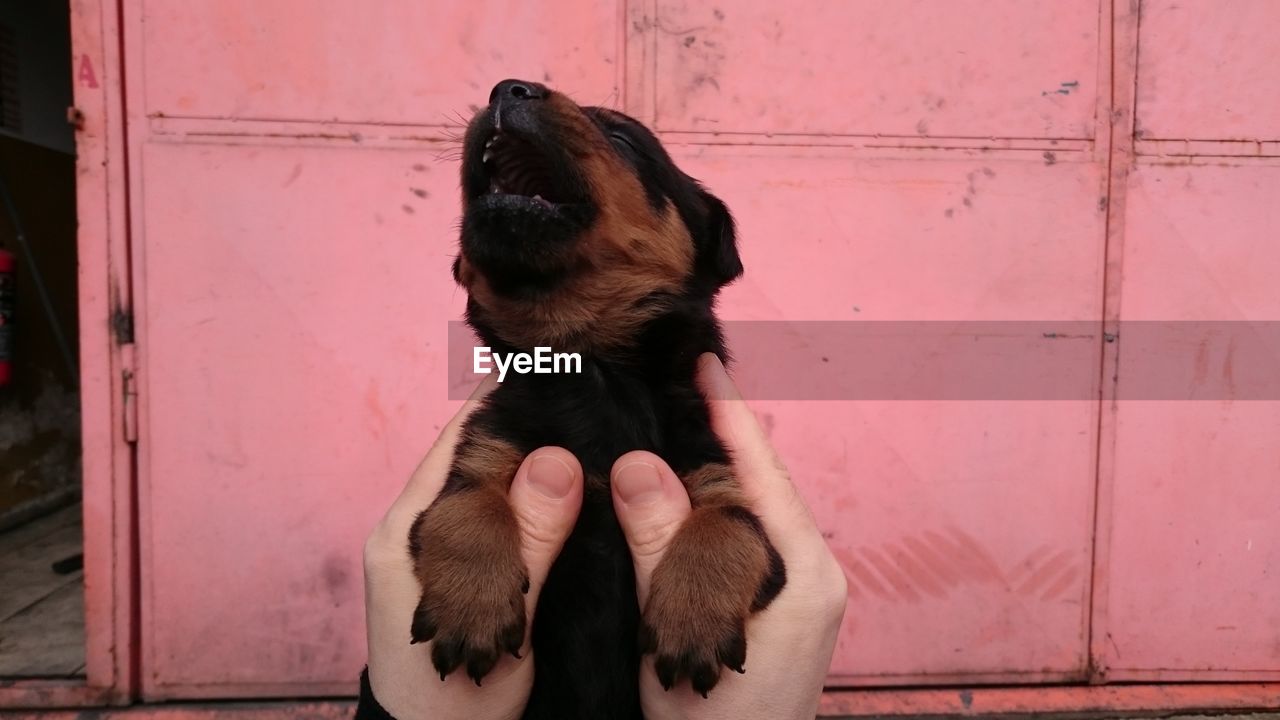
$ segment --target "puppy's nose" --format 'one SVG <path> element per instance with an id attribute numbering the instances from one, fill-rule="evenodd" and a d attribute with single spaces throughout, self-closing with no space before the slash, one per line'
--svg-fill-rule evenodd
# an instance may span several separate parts
<path id="1" fill-rule="evenodd" d="M 538 83 L 514 79 L 507 79 L 497 84 L 491 92 L 489 99 L 491 105 L 500 100 L 504 102 L 543 99 L 548 95 L 548 89 L 543 85 Z"/>

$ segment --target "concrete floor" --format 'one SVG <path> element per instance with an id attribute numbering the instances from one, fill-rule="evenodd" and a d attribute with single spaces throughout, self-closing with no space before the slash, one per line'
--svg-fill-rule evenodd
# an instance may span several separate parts
<path id="1" fill-rule="evenodd" d="M 0 625 L 0 678 L 65 678 L 83 674 L 85 665 L 84 633 L 83 573 L 76 562 L 82 548 L 81 516 L 80 505 L 76 504 L 0 534 Z"/>

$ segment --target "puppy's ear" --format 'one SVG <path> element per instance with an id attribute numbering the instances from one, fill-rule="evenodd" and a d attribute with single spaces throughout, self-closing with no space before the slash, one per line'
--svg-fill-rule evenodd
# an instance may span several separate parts
<path id="1" fill-rule="evenodd" d="M 706 210 L 702 231 L 695 234 L 696 250 L 695 275 L 713 291 L 741 276 L 744 269 L 737 249 L 735 223 L 726 205 L 716 197 L 703 190 L 700 194 Z"/>

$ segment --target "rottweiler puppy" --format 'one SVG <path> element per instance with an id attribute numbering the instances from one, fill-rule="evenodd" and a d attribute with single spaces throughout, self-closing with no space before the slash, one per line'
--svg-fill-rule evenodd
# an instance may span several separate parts
<path id="1" fill-rule="evenodd" d="M 585 474 L 582 512 L 541 593 L 530 637 L 538 661 L 526 719 L 640 718 L 638 683 L 641 654 L 653 654 L 658 678 L 667 690 L 684 679 L 705 696 L 716 684 L 723 666 L 742 673 L 746 656 L 745 621 L 770 603 L 785 584 L 785 567 L 756 517 L 745 505 L 726 449 L 711 430 L 707 402 L 695 384 L 696 359 L 706 351 L 726 358 L 725 342 L 713 308 L 718 289 L 743 274 L 730 213 L 724 204 L 676 166 L 654 135 L 634 119 L 606 108 L 584 107 L 539 83 L 511 80 L 499 83 L 465 130 L 461 171 L 463 218 L 453 277 L 469 294 L 465 319 L 494 353 L 533 352 L 537 346 L 581 355 L 581 374 L 510 374 L 469 417 L 442 493 L 411 527 L 410 548 L 423 594 L 410 628 L 413 642 L 433 640 L 432 661 L 442 678 L 461 668 L 479 685 L 503 653 L 517 654 L 527 631 L 523 595 L 529 589 L 513 513 L 507 501 L 509 484 L 526 454 L 544 445 L 560 445 L 577 455 Z M 654 574 L 646 608 L 638 607 L 632 561 L 613 509 L 608 482 L 616 458 L 640 448 L 663 457 L 684 483 L 694 508 Z"/>

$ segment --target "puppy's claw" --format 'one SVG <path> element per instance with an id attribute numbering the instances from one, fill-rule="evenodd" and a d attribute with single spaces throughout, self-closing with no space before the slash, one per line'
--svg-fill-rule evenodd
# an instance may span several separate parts
<path id="1" fill-rule="evenodd" d="M 510 653 L 518 659 L 521 657 L 519 652 L 524 642 L 525 628 L 525 622 L 522 615 L 520 621 L 507 627 L 500 639 L 501 648 Z"/>
<path id="2" fill-rule="evenodd" d="M 740 623 L 736 631 L 724 638 L 718 647 L 716 655 L 719 662 L 725 666 L 738 672 L 743 672 L 742 668 L 745 662 L 747 650 L 747 645 L 745 637 L 745 628 L 743 623 Z"/>
<path id="3" fill-rule="evenodd" d="M 481 687 L 481 682 L 484 676 L 490 672 L 496 664 L 498 659 L 498 655 L 496 651 L 482 651 L 472 648 L 470 655 L 471 655 L 466 664 L 466 670 L 467 674 L 475 683 L 477 687 Z"/>
<path id="4" fill-rule="evenodd" d="M 669 691 L 674 686 L 676 677 L 676 665 L 674 661 L 668 658 L 663 657 L 655 659 L 655 671 L 660 683 L 665 691 Z"/>
<path id="5" fill-rule="evenodd" d="M 694 661 L 689 663 L 692 667 L 688 667 L 691 687 L 705 699 L 718 682 L 719 676 L 719 667 L 707 661 Z"/>
<path id="6" fill-rule="evenodd" d="M 638 636 L 638 648 L 641 655 L 652 653 L 657 649 L 657 641 L 656 634 L 652 627 L 642 621 L 640 625 Z"/>
<path id="7" fill-rule="evenodd" d="M 432 660 L 434 667 L 442 674 L 442 679 L 460 666 L 463 660 L 464 642 L 462 638 L 437 638 L 432 648 Z"/>
<path id="8" fill-rule="evenodd" d="M 411 631 L 411 644 L 415 644 L 433 639 L 437 631 L 437 627 L 430 615 L 424 604 L 420 602 L 415 611 L 413 617 Z"/>

